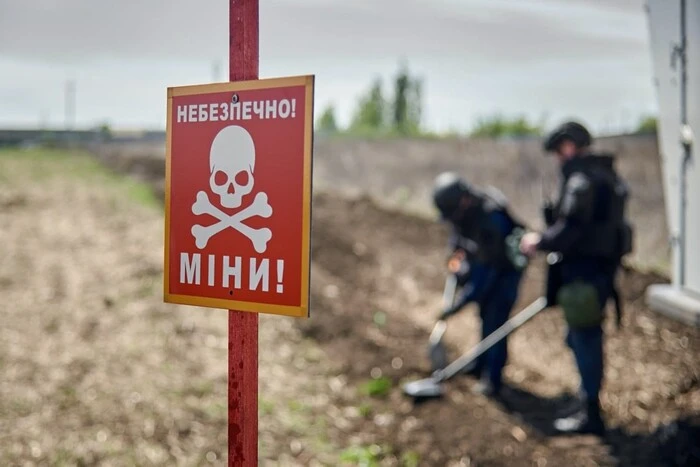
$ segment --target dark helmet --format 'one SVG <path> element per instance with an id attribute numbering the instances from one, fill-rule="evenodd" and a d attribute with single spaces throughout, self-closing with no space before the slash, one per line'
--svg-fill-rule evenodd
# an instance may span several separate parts
<path id="1" fill-rule="evenodd" d="M 578 149 L 580 149 L 591 145 L 592 137 L 588 130 L 580 123 L 573 121 L 568 121 L 555 128 L 547 137 L 544 142 L 544 150 L 547 152 L 555 151 L 561 142 L 568 139 L 572 141 Z"/>
<path id="2" fill-rule="evenodd" d="M 471 192 L 469 185 L 463 179 L 453 172 L 444 172 L 436 176 L 433 187 L 433 200 L 435 205 L 440 212 L 443 219 L 451 217 L 457 209 L 462 198 L 462 196 Z"/>

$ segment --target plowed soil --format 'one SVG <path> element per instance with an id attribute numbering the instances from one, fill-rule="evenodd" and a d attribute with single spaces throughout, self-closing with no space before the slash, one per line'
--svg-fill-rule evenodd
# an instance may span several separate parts
<path id="1" fill-rule="evenodd" d="M 475 381 L 468 377 L 457 377 L 446 384 L 446 396 L 442 399 L 416 404 L 401 393 L 399 383 L 428 375 L 427 336 L 440 303 L 443 275 L 445 231 L 440 226 L 378 209 L 367 199 L 351 201 L 316 195 L 314 209 L 314 262 L 320 273 L 314 283 L 316 304 L 310 321 L 299 323 L 305 334 L 316 339 L 333 359 L 342 362 L 342 372 L 353 382 L 381 374 L 390 378 L 395 385 L 384 401 L 372 404 L 384 417 L 359 421 L 350 430 L 369 443 L 388 443 L 400 450 L 416 450 L 427 465 L 448 465 L 452 462 L 477 465 L 683 465 L 693 443 L 697 446 L 700 430 L 700 332 L 650 312 L 644 303 L 645 286 L 665 279 L 629 270 L 619 278 L 626 309 L 622 329 L 617 330 L 611 318 L 606 324 L 606 375 L 602 403 L 611 432 L 604 441 L 590 436 L 554 437 L 549 425 L 559 411 L 565 411 L 579 382 L 571 354 L 563 342 L 565 325 L 558 309 L 543 312 L 518 330 L 509 340 L 509 362 L 505 372 L 510 387 L 498 403 L 469 392 Z M 477 342 L 478 322 L 475 313 L 467 308 L 449 324 L 448 335 L 453 359 Z M 522 284 L 515 312 L 536 298 L 543 289 L 543 263 L 532 264 Z M 669 425 L 661 435 L 656 429 L 675 422 L 686 430 L 666 439 L 677 425 Z"/>
<path id="2" fill-rule="evenodd" d="M 630 270 L 619 278 L 626 308 L 622 328 L 617 331 L 611 318 L 606 324 L 606 374 L 602 402 L 610 432 L 604 440 L 589 436 L 557 437 L 548 428 L 556 415 L 568 407 L 579 382 L 571 354 L 563 341 L 565 327 L 559 310 L 547 310 L 523 326 L 509 339 L 508 388 L 500 402 L 470 393 L 475 380 L 463 375 L 445 383 L 446 397 L 417 404 L 401 392 L 401 383 L 428 375 L 427 339 L 441 300 L 446 232 L 441 225 L 379 208 L 370 200 L 317 192 L 313 207 L 311 318 L 303 321 L 262 315 L 260 337 L 260 456 L 262 465 L 464 465 L 473 466 L 694 465 L 700 458 L 700 331 L 650 312 L 643 301 L 646 286 L 666 279 Z M 35 161 L 2 155 L 0 176 L 0 291 L 2 295 L 0 339 L 0 465 L 226 465 L 226 312 L 162 304 L 162 206 L 144 206 L 124 199 L 124 186 L 88 171 L 78 178 L 64 167 L 85 164 L 83 160 L 39 158 Z M 478 320 L 470 307 L 450 321 L 446 338 L 453 359 L 477 342 Z M 543 266 L 539 260 L 529 267 L 514 313 L 536 298 L 543 289 Z M 156 187 L 160 181 L 156 172 L 149 177 Z"/>

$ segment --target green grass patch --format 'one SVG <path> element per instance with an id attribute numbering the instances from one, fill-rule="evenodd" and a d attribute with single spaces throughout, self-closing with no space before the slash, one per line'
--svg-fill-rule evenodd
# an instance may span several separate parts
<path id="1" fill-rule="evenodd" d="M 373 314 L 373 322 L 374 322 L 376 326 L 380 327 L 380 328 L 385 326 L 387 321 L 387 316 L 385 312 L 381 311 L 378 311 Z"/>
<path id="2" fill-rule="evenodd" d="M 342 451 L 340 455 L 340 459 L 341 463 L 369 467 L 375 467 L 380 465 L 388 456 L 396 455 L 390 445 L 380 445 L 374 444 L 366 446 L 352 446 Z M 399 459 L 399 465 L 402 467 L 417 467 L 420 463 L 420 455 L 413 451 L 407 451 L 402 453 Z"/>
<path id="3" fill-rule="evenodd" d="M 372 406 L 366 403 L 362 403 L 358 408 L 358 411 L 360 415 L 364 418 L 368 418 L 372 415 L 373 411 L 373 410 Z"/>
<path id="4" fill-rule="evenodd" d="M 378 466 L 385 454 L 384 449 L 378 445 L 371 445 L 369 446 L 355 446 L 348 448 L 341 452 L 340 457 L 341 462 L 351 463 L 354 465 L 370 467 Z"/>
<path id="5" fill-rule="evenodd" d="M 123 175 L 114 173 L 104 166 L 93 156 L 87 152 L 75 150 L 74 151 L 54 149 L 29 149 L 25 150 L 11 149 L 2 149 L 0 153 L 0 180 L 11 185 L 20 183 L 35 182 L 44 182 L 52 179 L 68 177 L 88 181 L 116 191 L 127 199 L 142 205 L 156 207 L 160 206 L 160 202 L 148 185 Z"/>
<path id="6" fill-rule="evenodd" d="M 269 415 L 273 413 L 274 409 L 275 406 L 273 402 L 263 399 L 259 397 L 258 399 L 258 403 L 259 413 L 263 415 Z"/>
<path id="7" fill-rule="evenodd" d="M 59 448 L 54 452 L 50 454 L 50 465 L 57 467 L 67 467 L 75 464 L 75 459 L 72 452 L 64 448 Z"/>
<path id="8" fill-rule="evenodd" d="M 300 402 L 296 400 L 290 400 L 289 402 L 288 400 L 288 405 L 289 409 L 293 412 L 299 413 L 303 413 L 310 412 L 310 407 L 306 404 L 302 402 Z"/>
<path id="9" fill-rule="evenodd" d="M 25 150 L 5 149 L 0 151 L 0 166 L 12 170 L 28 171 L 33 180 L 45 180 L 56 176 L 69 175 L 81 178 L 107 172 L 95 158 L 82 151 L 74 151 L 51 149 L 31 149 Z"/>
<path id="10" fill-rule="evenodd" d="M 114 174 L 113 177 L 118 178 L 118 183 L 121 184 L 130 200 L 134 201 L 142 205 L 154 207 L 160 207 L 160 202 L 147 184 L 130 179 L 124 178 Z"/>
<path id="11" fill-rule="evenodd" d="M 210 420 L 221 420 L 226 418 L 228 414 L 228 408 L 227 404 L 221 403 L 212 403 L 214 404 L 209 404 L 205 406 L 204 410 Z"/>
<path id="12" fill-rule="evenodd" d="M 420 464 L 420 455 L 413 451 L 406 451 L 401 455 L 400 462 L 401 467 L 418 467 Z"/>
<path id="13" fill-rule="evenodd" d="M 384 377 L 379 377 L 366 382 L 361 385 L 360 389 L 363 394 L 373 397 L 386 397 L 390 391 L 393 385 L 391 379 Z"/>

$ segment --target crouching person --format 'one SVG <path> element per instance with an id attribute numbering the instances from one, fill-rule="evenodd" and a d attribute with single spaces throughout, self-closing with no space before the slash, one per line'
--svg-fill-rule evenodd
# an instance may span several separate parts
<path id="1" fill-rule="evenodd" d="M 433 201 L 443 221 L 448 222 L 451 228 L 449 246 L 453 256 L 451 263 L 455 264 L 469 259 L 469 278 L 453 305 L 442 311 L 439 318 L 445 319 L 472 303 L 477 304 L 480 314 L 482 340 L 506 322 L 517 298 L 519 286 L 526 260 L 518 250 L 518 241 L 512 248 L 514 235 L 522 231 L 522 225 L 509 214 L 503 195 L 493 190 L 489 192 L 478 190 L 453 173 L 447 172 L 439 175 L 435 180 L 433 192 Z M 507 339 L 503 339 L 479 358 L 473 367 L 466 371 L 481 379 L 475 391 L 488 396 L 498 396 L 502 387 L 502 371 L 507 361 Z"/>

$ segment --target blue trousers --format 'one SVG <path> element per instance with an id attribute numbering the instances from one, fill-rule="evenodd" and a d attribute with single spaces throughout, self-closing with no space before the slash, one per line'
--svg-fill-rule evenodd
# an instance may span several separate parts
<path id="1" fill-rule="evenodd" d="M 581 391 L 590 402 L 598 402 L 604 373 L 603 338 L 602 324 L 597 326 L 582 328 L 569 328 L 566 338 L 566 342 L 573 352 L 581 380 Z M 586 262 L 580 261 L 564 269 L 564 283 L 577 278 L 593 284 L 598 292 L 599 305 L 603 310 L 612 292 L 612 275 L 614 270 L 593 262 Z"/>
<path id="2" fill-rule="evenodd" d="M 588 328 L 569 328 L 566 340 L 568 346 L 572 349 L 581 379 L 581 391 L 589 401 L 598 401 L 603 378 L 603 331 L 601 325 Z"/>
<path id="3" fill-rule="evenodd" d="M 506 274 L 499 279 L 494 291 L 479 303 L 480 313 L 482 324 L 481 334 L 482 340 L 495 331 L 506 322 L 517 299 L 519 283 L 521 278 L 521 273 L 514 272 Z M 507 361 L 507 337 L 495 345 L 480 357 L 477 363 L 477 367 L 482 376 L 487 376 L 490 382 L 496 390 L 500 389 L 502 384 L 502 371 Z"/>

